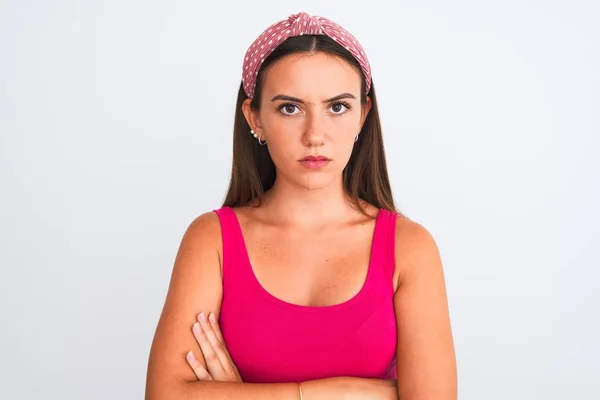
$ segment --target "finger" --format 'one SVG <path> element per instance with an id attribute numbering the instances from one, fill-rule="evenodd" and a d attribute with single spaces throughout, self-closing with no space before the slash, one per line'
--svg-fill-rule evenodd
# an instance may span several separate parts
<path id="1" fill-rule="evenodd" d="M 211 323 L 210 323 L 203 312 L 199 316 L 199 321 L 202 329 L 212 348 L 212 351 L 210 355 L 205 353 L 205 357 L 215 357 L 218 361 L 221 367 L 221 371 L 225 369 L 224 367 L 230 365 L 230 361 L 228 356 L 225 351 L 225 347 L 223 343 L 219 341 Z M 210 373 L 212 371 L 209 369 Z"/>
<path id="2" fill-rule="evenodd" d="M 216 317 L 214 313 L 210 313 L 209 317 L 209 321 L 211 324 L 213 330 L 218 340 L 223 346 L 223 350 L 226 355 L 230 358 L 230 355 L 224 341 L 220 327 L 220 326 Z"/>
<path id="3" fill-rule="evenodd" d="M 214 364 L 214 360 L 217 357 L 213 348 L 201 327 L 199 322 L 195 322 L 192 328 L 192 332 L 194 333 L 194 337 L 198 343 L 202 352 L 206 366 L 206 369 L 211 372 L 214 372 L 214 365 L 212 367 L 213 371 L 211 371 L 211 364 Z"/>
<path id="4" fill-rule="evenodd" d="M 189 351 L 186 356 L 186 360 L 192 369 L 198 380 L 203 381 L 209 380 L 213 380 L 208 372 L 203 366 L 201 362 L 197 359 L 192 351 Z"/>
<path id="5" fill-rule="evenodd" d="M 228 359 L 229 364 L 235 372 L 238 377 L 240 377 L 239 372 L 233 361 L 226 345 L 216 316 L 214 313 L 210 313 L 209 317 L 209 321 L 217 338 L 223 347 L 223 350 Z"/>
<path id="6" fill-rule="evenodd" d="M 199 314 L 198 321 L 194 325 L 192 329 L 195 337 L 202 350 L 202 354 L 206 363 L 206 369 L 211 376 L 218 380 L 223 374 L 225 370 L 224 366 L 228 364 L 222 364 L 217 349 L 213 345 L 209 339 L 206 321 L 202 321 L 202 318 Z M 206 315 L 203 319 L 206 320 Z"/>
<path id="7" fill-rule="evenodd" d="M 218 357 L 215 352 L 199 322 L 195 322 L 192 329 L 195 338 L 199 345 L 203 355 L 205 362 L 205 367 L 208 372 L 213 376 L 217 376 L 223 368 Z"/>

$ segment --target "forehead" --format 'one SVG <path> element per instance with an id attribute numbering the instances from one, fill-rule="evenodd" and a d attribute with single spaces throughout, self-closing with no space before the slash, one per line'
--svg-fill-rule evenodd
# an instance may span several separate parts
<path id="1" fill-rule="evenodd" d="M 359 97 L 361 86 L 361 79 L 360 72 L 342 58 L 319 52 L 288 55 L 272 64 L 266 72 L 262 90 L 265 95 L 287 94 L 303 98 L 328 98 L 344 92 L 350 92 Z"/>

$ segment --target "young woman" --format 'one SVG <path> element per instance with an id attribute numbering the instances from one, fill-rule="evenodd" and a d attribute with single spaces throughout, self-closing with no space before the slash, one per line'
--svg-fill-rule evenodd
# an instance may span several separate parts
<path id="1" fill-rule="evenodd" d="M 457 399 L 456 366 L 443 271 L 438 249 L 427 229 L 396 211 L 388 178 L 379 116 L 369 63 L 362 47 L 352 34 L 326 18 L 299 13 L 270 26 L 248 49 L 244 61 L 234 129 L 232 178 L 223 207 L 197 217 L 186 230 L 177 255 L 164 308 L 155 335 L 149 359 L 146 399 L 197 399 L 208 398 L 247 399 Z"/>

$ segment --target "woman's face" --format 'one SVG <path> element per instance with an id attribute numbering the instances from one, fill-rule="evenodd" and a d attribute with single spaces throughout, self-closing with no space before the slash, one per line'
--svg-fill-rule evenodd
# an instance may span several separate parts
<path id="1" fill-rule="evenodd" d="M 358 71 L 345 61 L 334 56 L 318 52 L 292 55 L 281 59 L 270 66 L 266 73 L 263 83 L 260 110 L 256 112 L 251 112 L 249 98 L 244 102 L 243 111 L 250 125 L 262 140 L 266 140 L 268 149 L 277 170 L 277 179 L 284 179 L 290 183 L 308 189 L 317 189 L 340 180 L 342 172 L 350 157 L 357 135 L 360 131 L 371 105 L 370 98 L 364 106 L 360 104 L 361 88 L 361 79 Z M 310 156 L 326 158 L 323 162 L 318 159 L 310 160 Z"/>

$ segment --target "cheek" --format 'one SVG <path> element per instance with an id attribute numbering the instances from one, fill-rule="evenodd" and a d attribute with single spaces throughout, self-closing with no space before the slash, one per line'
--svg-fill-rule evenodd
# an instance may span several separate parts
<path id="1" fill-rule="evenodd" d="M 345 168 L 345 167 L 349 160 L 351 156 L 353 150 L 354 144 L 355 146 L 354 138 L 350 139 L 346 138 L 345 139 L 342 144 L 341 141 L 336 147 L 336 151 L 335 158 L 341 169 Z"/>
<path id="2" fill-rule="evenodd" d="M 290 132 L 282 132 L 280 131 L 274 134 L 271 134 L 267 144 L 268 150 L 276 166 L 280 167 L 284 166 L 284 164 L 292 162 L 300 155 L 302 151 L 301 142 L 299 138 L 295 136 Z"/>
<path id="3" fill-rule="evenodd" d="M 267 135 L 268 148 L 271 156 L 275 162 L 290 162 L 301 154 L 302 150 L 302 126 L 301 121 L 278 117 L 280 118 L 265 118 L 263 122 L 263 127 Z"/>
<path id="4" fill-rule="evenodd" d="M 356 137 L 359 132 L 359 123 L 352 119 L 348 118 L 336 124 L 335 129 L 332 130 L 331 141 L 335 145 L 336 151 L 344 153 L 348 153 L 348 158 L 350 152 L 351 152 L 355 142 L 354 141 Z"/>

